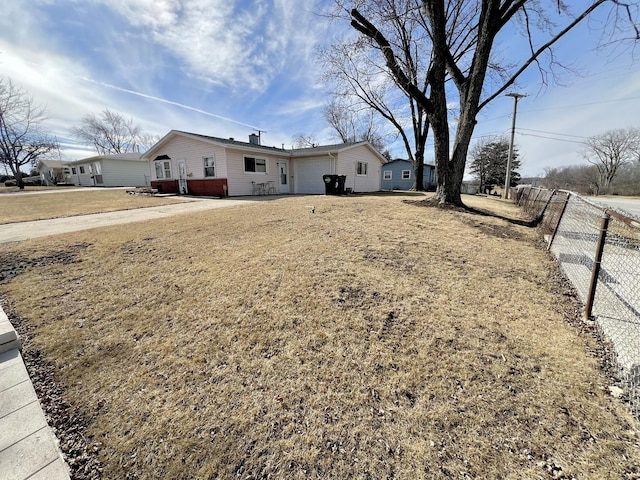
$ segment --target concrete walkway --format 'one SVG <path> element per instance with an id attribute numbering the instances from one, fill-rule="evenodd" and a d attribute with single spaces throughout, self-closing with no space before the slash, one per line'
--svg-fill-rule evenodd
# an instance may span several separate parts
<path id="1" fill-rule="evenodd" d="M 0 477 L 5 480 L 32 480 L 36 479 L 49 480 L 69 480 L 69 470 L 58 447 L 58 442 L 48 424 L 28 374 L 19 350 L 20 342 L 14 329 L 0 306 Z"/>
<path id="2" fill-rule="evenodd" d="M 277 197 L 249 197 L 221 199 L 201 199 L 191 198 L 186 202 L 160 206 L 93 214 L 34 221 L 13 223 L 0 225 L 0 243 L 6 243 L 78 231 L 107 226 L 161 218 L 208 210 L 249 204 L 272 199 Z"/>
<path id="3" fill-rule="evenodd" d="M 44 414 L 20 353 L 20 340 L 0 305 L 0 479 L 5 480 L 69 480 L 69 469 L 59 449 L 57 439 L 48 425 Z M 27 222 L 0 225 L 0 244 L 114 225 L 161 218 L 221 208 L 251 204 L 276 198 L 272 196 L 226 199 L 189 198 L 186 202 L 161 206 Z M 55 193 L 59 191 L 39 191 L 27 193 L 16 193 L 16 195 Z"/>

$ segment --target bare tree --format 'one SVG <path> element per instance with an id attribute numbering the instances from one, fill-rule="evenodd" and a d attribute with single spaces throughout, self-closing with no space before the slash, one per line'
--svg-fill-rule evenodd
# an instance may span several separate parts
<path id="1" fill-rule="evenodd" d="M 605 28 L 610 43 L 627 40 L 635 42 L 640 38 L 637 5 L 616 0 L 594 0 L 582 3 L 578 14 L 572 14 L 564 1 L 554 1 L 548 6 L 537 0 L 415 0 L 403 15 L 417 17 L 429 34 L 425 45 L 420 45 L 418 54 L 430 58 L 427 89 L 407 73 L 402 57 L 397 55 L 384 28 L 389 20 L 378 20 L 360 6 L 367 1 L 361 0 L 353 4 L 351 25 L 365 36 L 375 42 L 376 48 L 384 55 L 387 69 L 401 87 L 427 114 L 433 133 L 438 186 L 435 197 L 437 203 L 463 205 L 460 194 L 466 159 L 477 116 L 483 108 L 513 85 L 523 72 L 533 65 L 539 66 L 543 83 L 551 69 L 545 70 L 542 63 L 552 66 L 555 61 L 552 51 L 553 46 L 569 32 L 601 7 L 610 6 L 609 21 Z M 505 62 L 499 63 L 499 83 L 488 82 L 490 67 L 497 64 L 492 56 L 499 34 L 516 21 L 528 40 L 529 48 L 516 63 L 510 65 Z M 450 123 L 449 100 L 458 101 L 459 108 L 455 127 Z"/>
<path id="2" fill-rule="evenodd" d="M 595 166 L 598 172 L 598 191 L 605 194 L 609 193 L 610 187 L 621 166 L 631 162 L 636 161 L 640 158 L 640 130 L 636 128 L 611 130 L 599 135 L 594 136 L 585 141 L 585 147 L 580 153 L 588 162 Z"/>
<path id="3" fill-rule="evenodd" d="M 312 134 L 306 135 L 302 133 L 296 133 L 292 138 L 293 148 L 306 148 L 315 147 L 319 145 L 316 137 Z"/>
<path id="4" fill-rule="evenodd" d="M 23 174 L 20 167 L 27 166 L 34 167 L 38 160 L 45 158 L 51 154 L 60 152 L 57 140 L 44 132 L 42 124 L 46 118 L 46 108 L 35 105 L 33 99 L 22 89 L 14 85 L 10 80 L 0 79 L 0 164 L 9 169 L 15 178 L 20 191 L 24 189 Z"/>
<path id="5" fill-rule="evenodd" d="M 57 185 L 65 181 L 66 177 L 64 169 L 61 167 L 59 168 L 49 168 L 45 169 L 42 173 L 46 181 L 46 184 L 51 185 Z"/>
<path id="6" fill-rule="evenodd" d="M 337 98 L 333 98 L 325 107 L 324 112 L 325 121 L 334 129 L 339 139 L 344 143 L 360 141 L 367 141 L 377 150 L 381 152 L 385 149 L 385 134 L 379 133 L 380 129 L 372 111 L 359 112 L 355 110 L 349 105 L 342 102 Z"/>
<path id="7" fill-rule="evenodd" d="M 143 152 L 156 143 L 157 139 L 150 135 L 143 133 L 140 124 L 134 124 L 133 119 L 126 120 L 121 114 L 104 109 L 99 116 L 88 114 L 81 119 L 81 126 L 72 128 L 72 135 L 86 145 L 94 148 L 99 155 L 113 154 L 119 154 L 131 152 Z"/>
<path id="8" fill-rule="evenodd" d="M 333 88 L 333 99 L 328 108 L 330 113 L 339 113 L 338 118 L 327 118 L 330 124 L 348 138 L 353 136 L 352 130 L 362 130 L 362 125 L 352 125 L 352 123 L 361 123 L 362 119 L 373 127 L 380 120 L 389 126 L 388 132 L 380 132 L 379 128 L 368 132 L 383 140 L 391 135 L 400 138 L 414 167 L 414 189 L 423 190 L 424 156 L 429 127 L 429 122 L 424 107 L 412 96 L 398 87 L 397 78 L 387 70 L 383 53 L 374 40 L 365 37 L 343 39 L 319 52 L 319 58 L 324 67 L 324 79 Z M 415 0 L 371 0 L 357 3 L 367 17 L 380 24 L 390 42 L 387 46 L 392 52 L 406 75 L 424 95 L 428 88 L 427 77 L 429 69 L 429 53 L 421 51 L 421 47 L 428 45 L 428 35 L 418 22 L 419 18 L 405 13 L 413 6 Z M 336 0 L 336 9 L 332 15 L 339 17 L 348 12 L 349 0 Z"/>
<path id="9" fill-rule="evenodd" d="M 575 191 L 579 193 L 591 195 L 598 195 L 599 191 L 599 178 L 597 170 L 593 165 L 576 165 L 557 168 L 549 168 L 545 169 L 545 177 L 543 183 L 544 187 L 551 189 L 562 189 Z"/>

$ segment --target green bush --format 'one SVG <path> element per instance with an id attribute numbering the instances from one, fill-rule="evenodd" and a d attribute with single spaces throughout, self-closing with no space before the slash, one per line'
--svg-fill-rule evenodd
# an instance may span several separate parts
<path id="1" fill-rule="evenodd" d="M 34 176 L 30 177 L 23 177 L 23 182 L 25 186 L 41 186 L 42 184 L 41 178 L 38 176 Z M 13 179 L 12 180 L 8 180 L 4 182 L 5 187 L 13 187 L 17 186 L 17 180 Z"/>

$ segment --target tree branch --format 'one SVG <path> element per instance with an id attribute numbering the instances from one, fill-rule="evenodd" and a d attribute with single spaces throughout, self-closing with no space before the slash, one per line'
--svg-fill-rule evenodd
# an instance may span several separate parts
<path id="1" fill-rule="evenodd" d="M 609 0 L 599 0 L 594 3 L 555 36 L 533 53 L 533 55 L 512 75 L 510 79 L 505 82 L 502 87 L 480 103 L 478 110 L 480 110 L 489 103 L 508 89 L 529 66 L 536 61 L 540 55 L 551 47 L 566 34 L 570 31 L 578 24 L 587 17 L 597 8 Z"/>
<path id="2" fill-rule="evenodd" d="M 415 98 L 424 105 L 425 109 L 429 112 L 433 110 L 431 102 L 427 96 L 414 84 L 411 82 L 398 63 L 390 44 L 383 34 L 371 23 L 359 13 L 357 9 L 351 9 L 352 19 L 351 23 L 352 27 L 377 43 L 378 47 L 385 58 L 385 63 L 397 79 L 400 86 L 411 96 Z"/>

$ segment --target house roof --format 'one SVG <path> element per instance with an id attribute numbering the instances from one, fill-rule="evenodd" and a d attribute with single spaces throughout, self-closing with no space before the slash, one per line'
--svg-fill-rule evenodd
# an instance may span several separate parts
<path id="1" fill-rule="evenodd" d="M 142 156 L 148 159 L 152 159 L 154 155 L 167 141 L 176 136 L 182 136 L 199 140 L 223 147 L 238 147 L 244 150 L 265 151 L 281 154 L 288 154 L 289 152 L 280 148 L 254 144 L 247 142 L 238 141 L 233 138 L 224 138 L 205 135 L 177 130 L 172 130 L 147 151 Z"/>
<path id="2" fill-rule="evenodd" d="M 38 161 L 38 168 L 42 167 L 42 166 L 50 168 L 60 168 L 64 167 L 67 163 L 59 160 L 48 160 L 44 159 Z"/>
<path id="3" fill-rule="evenodd" d="M 397 158 L 385 163 L 387 164 L 385 165 L 389 165 L 389 164 L 402 162 L 411 163 L 408 159 L 405 159 Z M 434 167 L 435 169 L 435 165 L 430 163 L 427 163 L 425 160 L 424 164 L 425 166 Z"/>
<path id="4" fill-rule="evenodd" d="M 294 154 L 305 154 L 324 153 L 333 152 L 350 148 L 354 146 L 366 144 L 366 142 L 347 142 L 349 143 L 344 143 L 328 145 L 321 145 L 313 147 L 309 147 L 294 149 L 290 150 Z"/>
<path id="5" fill-rule="evenodd" d="M 239 141 L 234 138 L 224 138 L 205 135 L 176 130 L 172 130 L 146 152 L 142 155 L 147 158 L 153 158 L 154 155 L 168 140 L 177 135 L 188 137 L 205 141 L 223 147 L 236 147 L 245 150 L 261 151 L 275 153 L 292 157 L 319 155 L 327 155 L 330 153 L 338 152 L 362 145 L 367 146 L 382 162 L 385 158 L 378 152 L 367 142 L 353 142 L 294 149 L 289 150 L 281 148 L 255 144 L 248 142 Z"/>
<path id="6" fill-rule="evenodd" d="M 99 160 L 107 160 L 130 161 L 146 161 L 146 159 L 142 157 L 142 153 L 133 152 L 129 152 L 131 153 L 116 154 L 98 155 L 90 157 L 80 159 L 68 162 L 65 163 L 68 165 L 76 165 L 84 163 L 87 163 Z"/>
<path id="7" fill-rule="evenodd" d="M 200 134 L 192 133 L 181 131 L 174 131 L 174 132 L 190 136 L 196 137 L 216 143 L 229 146 L 236 146 L 245 148 L 247 147 L 279 152 L 284 152 L 287 150 L 280 148 L 255 144 L 249 142 L 245 142 L 239 141 L 234 138 L 225 138 L 209 136 Z"/>

